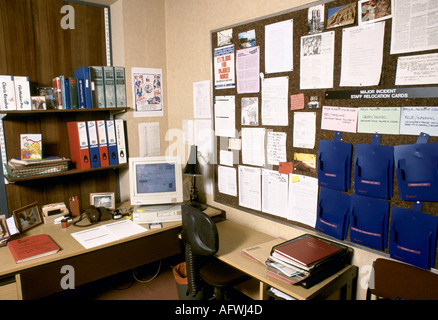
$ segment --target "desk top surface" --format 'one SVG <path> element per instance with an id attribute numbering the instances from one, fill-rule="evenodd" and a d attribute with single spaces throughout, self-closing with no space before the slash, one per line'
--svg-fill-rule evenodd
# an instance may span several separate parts
<path id="1" fill-rule="evenodd" d="M 253 277 L 278 289 L 298 299 L 310 299 L 314 297 L 326 287 L 335 281 L 339 277 L 347 272 L 352 272 L 352 276 L 357 272 L 356 268 L 352 266 L 348 266 L 333 275 L 310 288 L 306 289 L 298 285 L 289 285 L 279 280 L 267 276 L 267 268 L 262 264 L 242 255 L 241 250 L 270 241 L 276 238 L 229 220 L 225 220 L 217 224 L 220 242 L 219 250 L 217 256 L 219 259 L 245 272 Z M 269 255 L 269 252 L 266 252 L 266 259 Z"/>
<path id="2" fill-rule="evenodd" d="M 167 222 L 163 223 L 163 228 L 157 229 L 148 229 L 147 231 L 89 249 L 85 249 L 71 234 L 77 232 L 97 227 L 105 224 L 114 222 L 120 220 L 109 220 L 87 227 L 76 227 L 70 224 L 68 228 L 62 228 L 61 225 L 49 224 L 42 224 L 23 233 L 20 237 L 25 237 L 40 234 L 48 234 L 52 239 L 61 249 L 58 253 L 44 257 L 39 258 L 16 264 L 7 246 L 0 248 L 0 276 L 16 273 L 26 269 L 72 257 L 119 244 L 179 227 L 182 225 L 181 221 L 173 222 Z M 219 210 L 214 208 L 208 207 L 205 212 L 212 216 L 223 213 Z M 146 227 L 147 223 L 142 225 Z"/>

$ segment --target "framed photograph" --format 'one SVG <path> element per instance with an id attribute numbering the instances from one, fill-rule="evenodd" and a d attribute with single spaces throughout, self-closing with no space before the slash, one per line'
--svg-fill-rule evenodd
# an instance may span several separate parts
<path id="1" fill-rule="evenodd" d="M 42 223 L 42 218 L 40 212 L 37 201 L 24 207 L 17 209 L 13 211 L 13 214 L 17 227 L 21 233 L 32 228 Z"/>
<path id="2" fill-rule="evenodd" d="M 113 192 L 105 192 L 101 193 L 90 193 L 90 205 L 92 205 L 96 207 L 106 207 L 104 208 L 115 210 L 115 193 Z"/>

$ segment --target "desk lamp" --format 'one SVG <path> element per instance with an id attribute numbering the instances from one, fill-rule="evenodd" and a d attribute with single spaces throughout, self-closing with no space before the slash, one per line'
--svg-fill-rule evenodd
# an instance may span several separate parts
<path id="1" fill-rule="evenodd" d="M 204 204 L 199 203 L 198 190 L 196 186 L 196 176 L 202 176 L 202 172 L 198 161 L 197 154 L 197 145 L 191 145 L 189 157 L 188 161 L 184 169 L 183 174 L 189 176 L 193 176 L 193 182 L 191 191 L 190 196 L 190 202 L 189 204 L 201 210 L 205 210 L 207 208 Z"/>

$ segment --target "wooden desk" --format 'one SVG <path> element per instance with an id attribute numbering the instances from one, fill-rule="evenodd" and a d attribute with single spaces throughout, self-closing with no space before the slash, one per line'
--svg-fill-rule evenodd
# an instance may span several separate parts
<path id="1" fill-rule="evenodd" d="M 90 249 L 86 249 L 70 235 L 74 233 L 86 229 L 73 226 L 64 229 L 59 225 L 40 225 L 24 233 L 22 237 L 44 233 L 50 235 L 62 250 L 53 255 L 32 260 L 27 262 L 16 264 L 8 248 L 4 247 L 0 248 L 0 299 L 37 299 L 63 290 L 61 286 L 61 281 L 65 274 L 61 274 L 61 269 L 65 264 L 74 267 L 75 287 L 99 279 L 171 256 L 182 252 L 182 245 L 177 236 L 181 231 L 181 222 L 163 223 L 163 229 L 155 229 Z M 209 207 L 205 212 L 211 216 L 222 215 L 223 211 Z M 115 222 L 110 220 L 91 227 L 92 228 L 101 224 Z"/>
<path id="2" fill-rule="evenodd" d="M 357 277 L 357 266 L 347 266 L 335 274 L 310 288 L 306 289 L 298 285 L 289 285 L 277 279 L 271 278 L 267 276 L 267 270 L 265 266 L 254 261 L 240 254 L 242 250 L 274 239 L 272 236 L 262 233 L 229 220 L 225 220 L 217 224 L 219 235 L 219 249 L 217 256 L 219 259 L 247 273 L 257 281 L 256 293 L 250 294 L 253 298 L 262 300 L 267 298 L 265 291 L 269 286 L 274 287 L 283 292 L 299 300 L 314 299 L 323 299 L 328 297 L 340 290 L 344 299 L 351 299 L 353 295 L 353 291 Z"/>

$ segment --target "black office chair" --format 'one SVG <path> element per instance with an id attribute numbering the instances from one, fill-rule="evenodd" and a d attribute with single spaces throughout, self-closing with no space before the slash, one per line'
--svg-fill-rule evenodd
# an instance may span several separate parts
<path id="1" fill-rule="evenodd" d="M 244 273 L 217 259 L 212 256 L 219 250 L 219 240 L 217 228 L 213 220 L 207 214 L 196 208 L 185 203 L 182 203 L 182 237 L 185 247 L 185 254 L 188 284 L 188 294 L 195 298 L 201 291 L 208 293 L 208 285 L 214 288 L 214 297 L 219 300 L 228 299 L 228 292 L 230 288 L 251 278 Z"/>

